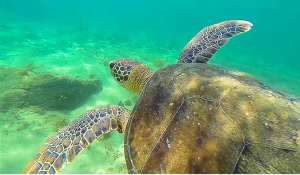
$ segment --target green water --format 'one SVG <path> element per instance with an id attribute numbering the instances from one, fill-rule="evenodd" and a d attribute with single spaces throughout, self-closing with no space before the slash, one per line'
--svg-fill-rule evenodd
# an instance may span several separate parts
<path id="1" fill-rule="evenodd" d="M 233 19 L 242 19 L 251 21 L 254 25 L 251 31 L 233 39 L 211 58 L 210 64 L 218 65 L 228 68 L 245 72 L 279 90 L 296 97 L 300 97 L 300 69 L 299 44 L 300 36 L 298 31 L 300 14 L 299 9 L 300 1 L 268 0 L 264 1 L 254 0 L 211 1 L 207 0 L 134 0 L 130 1 L 116 0 L 87 0 L 83 1 L 59 0 L 0 0 L 0 67 L 23 67 L 31 63 L 35 67 L 34 72 L 52 72 L 74 77 L 87 78 L 92 74 L 103 81 L 103 90 L 99 93 L 94 95 L 80 107 L 71 111 L 47 111 L 43 114 L 39 114 L 30 108 L 10 111 L 0 114 L 1 127 L 0 162 L 0 173 L 20 173 L 25 166 L 52 133 L 51 128 L 53 121 L 49 116 L 55 116 L 66 119 L 70 122 L 89 109 L 96 107 L 102 107 L 109 104 L 117 104 L 121 100 L 132 99 L 136 96 L 122 89 L 110 76 L 107 64 L 109 60 L 124 57 L 133 58 L 147 64 L 156 70 L 163 66 L 176 63 L 179 53 L 189 40 L 200 30 L 206 26 L 223 21 Z M 71 164 L 66 166 L 61 173 L 126 173 L 122 144 L 123 135 L 113 132 L 93 144 Z M 24 127 L 24 123 L 30 126 Z M 133 109 L 131 104 L 128 108 Z"/>

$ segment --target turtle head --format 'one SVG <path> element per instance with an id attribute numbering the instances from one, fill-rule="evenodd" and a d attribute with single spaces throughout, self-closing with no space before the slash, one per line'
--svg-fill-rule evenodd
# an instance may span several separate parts
<path id="1" fill-rule="evenodd" d="M 123 87 L 128 90 L 139 94 L 143 88 L 145 84 L 152 75 L 153 73 L 151 69 L 147 66 L 137 61 L 135 61 L 131 59 L 117 59 L 109 62 L 109 66 L 111 71 L 111 74 L 117 83 L 118 83 Z"/>

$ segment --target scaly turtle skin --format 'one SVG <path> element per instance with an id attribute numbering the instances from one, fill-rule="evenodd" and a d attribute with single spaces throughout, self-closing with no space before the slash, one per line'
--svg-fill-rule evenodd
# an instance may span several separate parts
<path id="1" fill-rule="evenodd" d="M 224 22 L 207 27 L 200 31 L 187 45 L 181 53 L 177 64 L 169 66 L 155 73 L 144 64 L 128 59 L 116 60 L 109 63 L 112 75 L 119 84 L 128 90 L 141 95 L 132 112 L 120 106 L 110 106 L 89 111 L 49 139 L 23 171 L 23 173 L 57 173 L 68 163 L 73 161 L 75 157 L 91 144 L 94 139 L 112 130 L 125 131 L 125 156 L 129 173 L 295 173 L 300 172 L 298 165 L 300 164 L 299 145 L 299 110 L 297 102 L 286 99 L 282 95 L 265 88 L 261 83 L 245 75 L 214 66 L 206 64 L 216 51 L 222 47 L 232 37 L 250 30 L 252 24 L 246 21 L 237 21 Z M 183 63 L 196 63 L 194 64 L 181 64 Z"/>
<path id="2" fill-rule="evenodd" d="M 130 115 L 130 111 L 122 107 L 116 106 L 108 106 L 104 108 L 99 108 L 93 109 L 88 111 L 70 124 L 54 135 L 47 140 L 44 146 L 40 148 L 38 152 L 33 159 L 29 162 L 25 168 L 22 173 L 33 174 L 55 174 L 59 172 L 66 164 L 72 162 L 78 154 L 82 152 L 86 148 L 97 138 L 104 134 L 109 132 L 113 130 L 117 130 L 122 133 L 125 128 L 126 124 Z"/>

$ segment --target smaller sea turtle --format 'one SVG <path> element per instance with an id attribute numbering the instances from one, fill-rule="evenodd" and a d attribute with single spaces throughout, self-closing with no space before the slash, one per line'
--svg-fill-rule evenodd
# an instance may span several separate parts
<path id="1" fill-rule="evenodd" d="M 177 64 L 168 66 L 154 73 L 145 64 L 129 59 L 114 60 L 109 63 L 112 74 L 116 81 L 125 88 L 140 95 L 138 100 L 132 112 L 120 106 L 109 106 L 88 111 L 75 121 L 50 138 L 26 167 L 23 173 L 58 173 L 67 163 L 71 162 L 98 137 L 113 130 L 117 130 L 125 135 L 124 147 L 125 157 L 129 173 L 300 173 L 300 155 L 299 138 L 300 120 L 299 103 L 294 101 L 293 103 L 282 95 L 266 88 L 266 86 L 246 75 L 215 66 L 206 64 L 213 55 L 219 49 L 232 37 L 250 30 L 252 24 L 246 21 L 235 20 L 224 22 L 207 27 L 202 30 L 189 42 L 180 55 Z"/>

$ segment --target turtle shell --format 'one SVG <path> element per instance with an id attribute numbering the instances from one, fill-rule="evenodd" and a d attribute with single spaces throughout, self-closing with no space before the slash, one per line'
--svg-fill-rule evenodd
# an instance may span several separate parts
<path id="1" fill-rule="evenodd" d="M 263 84 L 243 74 L 206 64 L 176 64 L 160 70 L 154 74 L 145 86 L 128 122 L 125 133 L 125 154 L 127 166 L 130 173 L 253 173 L 300 173 L 300 141 L 299 137 L 300 127 L 300 104 L 286 98 L 281 94 L 270 90 Z"/>

